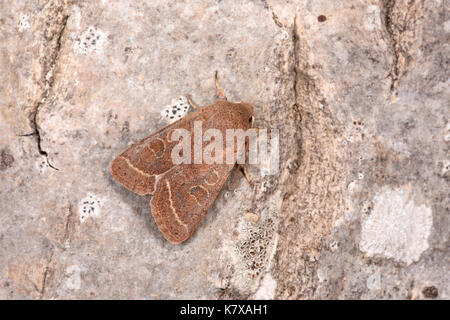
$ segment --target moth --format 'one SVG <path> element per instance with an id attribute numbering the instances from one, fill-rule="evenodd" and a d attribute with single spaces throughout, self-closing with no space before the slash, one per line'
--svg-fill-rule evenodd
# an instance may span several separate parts
<path id="1" fill-rule="evenodd" d="M 253 127 L 254 119 L 254 109 L 252 105 L 242 102 L 229 102 L 219 85 L 216 70 L 215 77 L 216 88 L 219 99 L 210 106 L 203 108 L 197 107 L 187 95 L 189 103 L 195 111 L 139 141 L 128 148 L 114 159 L 110 167 L 110 171 L 113 178 L 127 189 L 140 195 L 152 195 L 150 202 L 151 212 L 159 229 L 167 240 L 174 244 L 178 244 L 188 239 L 194 232 L 210 209 L 235 165 L 226 162 L 207 164 L 186 163 L 174 164 L 171 157 L 172 151 L 179 141 L 172 141 L 172 135 L 175 129 L 182 129 L 194 131 L 194 121 L 201 121 L 204 132 L 211 128 L 219 130 L 225 138 L 227 129 L 241 129 L 245 131 Z M 225 145 L 223 155 L 228 151 L 234 154 L 236 159 L 238 154 L 243 151 L 237 146 L 232 146 L 233 150 L 227 150 Z M 244 175 L 249 180 L 245 167 L 241 166 Z M 207 142 L 202 142 L 205 147 Z"/>

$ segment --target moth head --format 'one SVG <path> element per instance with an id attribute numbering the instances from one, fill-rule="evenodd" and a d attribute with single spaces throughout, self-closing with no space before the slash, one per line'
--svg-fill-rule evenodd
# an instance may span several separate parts
<path id="1" fill-rule="evenodd" d="M 254 110 L 253 106 L 247 103 L 243 102 L 239 102 L 235 104 L 243 118 L 248 120 L 250 127 L 252 127 L 254 120 Z"/>

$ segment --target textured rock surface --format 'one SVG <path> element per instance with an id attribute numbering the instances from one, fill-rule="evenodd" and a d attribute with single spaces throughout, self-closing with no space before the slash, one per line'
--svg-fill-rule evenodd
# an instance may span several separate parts
<path id="1" fill-rule="evenodd" d="M 450 279 L 449 230 L 450 109 L 449 68 L 450 13 L 445 1 L 366 0 L 362 1 L 186 1 L 0 1 L 0 298 L 291 298 L 449 298 Z M 133 195 L 113 181 L 107 168 L 114 157 L 132 143 L 170 122 L 163 113 L 173 100 L 189 92 L 196 103 L 204 107 L 215 100 L 213 72 L 220 70 L 221 84 L 230 100 L 251 102 L 256 108 L 256 126 L 280 128 L 280 175 L 265 177 L 257 167 L 249 167 L 256 186 L 252 189 L 238 171 L 233 173 L 204 222 L 188 242 L 176 247 L 164 240 L 149 213 L 149 198 Z"/>

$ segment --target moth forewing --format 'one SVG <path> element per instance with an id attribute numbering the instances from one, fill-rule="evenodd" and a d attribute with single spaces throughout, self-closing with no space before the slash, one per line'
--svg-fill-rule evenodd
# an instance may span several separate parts
<path id="1" fill-rule="evenodd" d="M 177 143 L 174 141 L 170 141 L 171 132 L 175 129 L 183 128 L 189 130 L 193 129 L 189 126 L 204 113 L 203 109 L 191 114 L 163 128 L 143 139 L 135 143 L 114 159 L 110 167 L 110 171 L 113 178 L 127 189 L 140 195 L 153 194 L 155 187 L 155 182 L 157 177 L 163 174 L 173 167 L 173 163 L 171 157 L 171 150 Z"/>

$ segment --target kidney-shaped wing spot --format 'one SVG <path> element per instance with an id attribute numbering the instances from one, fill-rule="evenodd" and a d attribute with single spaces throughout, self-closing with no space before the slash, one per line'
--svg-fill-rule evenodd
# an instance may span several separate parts
<path id="1" fill-rule="evenodd" d="M 207 201 L 209 194 L 208 190 L 202 186 L 200 185 L 198 186 L 194 186 L 190 188 L 189 194 L 194 198 L 198 205 L 203 206 L 207 205 L 208 204 Z"/>

